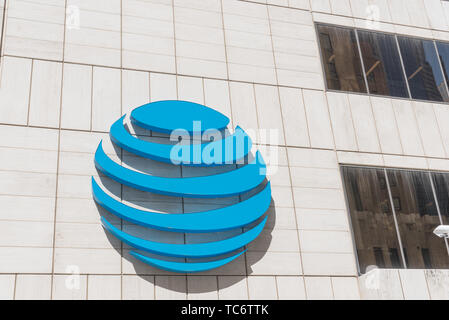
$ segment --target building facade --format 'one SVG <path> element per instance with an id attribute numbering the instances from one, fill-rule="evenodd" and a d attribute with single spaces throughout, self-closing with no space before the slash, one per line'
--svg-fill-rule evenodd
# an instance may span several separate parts
<path id="1" fill-rule="evenodd" d="M 2 0 L 0 110 L 0 299 L 449 299 L 449 258 L 447 241 L 431 233 L 436 226 L 449 223 L 449 128 L 449 99 L 446 67 L 449 59 L 449 1 L 434 0 Z M 178 274 L 160 270 L 141 263 L 129 254 L 130 248 L 107 233 L 99 222 L 102 214 L 120 229 L 154 241 L 167 238 L 162 232 L 146 232 L 105 212 L 92 200 L 91 175 L 125 203 L 162 212 L 192 212 L 229 205 L 243 199 L 218 199 L 207 201 L 144 194 L 106 179 L 95 170 L 94 153 L 102 138 L 107 153 L 118 162 L 147 173 L 172 177 L 201 176 L 201 170 L 168 166 L 136 157 L 110 144 L 108 132 L 112 123 L 135 107 L 157 100 L 179 100 L 194 101 L 220 111 L 231 119 L 231 125 L 250 130 L 256 146 L 264 155 L 272 188 L 272 201 L 265 229 L 242 256 L 224 267 L 197 274 Z M 193 243 L 205 240 L 197 235 L 181 234 L 174 243 Z M 142 139 L 167 139 L 149 131 L 134 131 Z M 211 236 L 225 239 L 226 233 Z"/>

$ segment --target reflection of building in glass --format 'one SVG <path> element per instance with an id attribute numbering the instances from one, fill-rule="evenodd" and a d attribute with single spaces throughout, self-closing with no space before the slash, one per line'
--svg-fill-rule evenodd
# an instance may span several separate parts
<path id="1" fill-rule="evenodd" d="M 433 42 L 417 39 L 398 37 L 405 68 L 412 97 L 418 99 L 437 101 L 443 101 L 443 98 L 447 98 L 448 94 L 446 93 L 442 94 L 442 91 L 446 91 L 443 81 L 442 71 L 441 71 Z"/>
<path id="2" fill-rule="evenodd" d="M 357 168 L 344 167 L 343 170 L 358 256 L 361 272 L 365 272 L 366 267 L 373 265 L 383 268 L 402 268 L 402 259 L 401 246 L 398 239 L 398 233 L 402 244 L 403 257 L 408 268 L 446 268 L 449 264 L 445 242 L 433 235 L 434 228 L 440 224 L 439 216 L 428 173 L 399 170 L 388 170 L 388 180 L 386 180 L 385 172 L 381 169 Z M 390 210 L 394 206 L 394 213 Z M 391 191 L 391 202 L 389 193 Z"/>
<path id="3" fill-rule="evenodd" d="M 321 47 L 324 54 L 323 58 L 327 81 L 329 89 L 357 92 L 366 92 L 358 49 L 354 31 L 346 28 L 335 28 L 322 26 L 318 26 Z"/>
<path id="4" fill-rule="evenodd" d="M 393 217 L 389 200 L 385 176 L 383 170 L 373 169 L 349 168 L 343 168 L 346 185 L 348 199 L 351 210 L 351 216 L 361 273 L 365 272 L 366 267 L 373 265 L 383 268 L 397 268 L 402 267 L 399 244 L 395 230 Z"/>
<path id="5" fill-rule="evenodd" d="M 423 90 L 426 93 L 429 100 L 442 101 L 443 91 L 446 91 L 443 81 L 438 85 L 434 76 L 434 72 L 431 66 L 426 60 L 422 66 L 422 69 L 420 73 L 422 77 L 422 82 Z M 447 93 L 443 94 L 447 97 Z M 425 59 L 424 57 L 421 59 Z"/>
<path id="6" fill-rule="evenodd" d="M 328 89 L 375 94 L 397 97 L 409 97 L 420 100 L 439 101 L 449 101 L 449 94 L 446 83 L 447 77 L 444 61 L 449 59 L 438 55 L 433 41 L 383 33 L 336 26 L 321 25 L 317 24 L 317 28 Z M 439 42 L 435 44 L 449 57 L 449 47 Z"/>
<path id="7" fill-rule="evenodd" d="M 443 97 L 444 102 L 445 101 L 449 101 L 449 95 L 447 92 L 446 87 L 444 82 L 442 82 L 438 87 L 440 92 Z M 447 85 L 448 81 L 448 77 L 444 59 L 440 54 L 439 59 L 441 63 L 442 69 L 442 71 L 444 76 L 444 80 L 446 83 Z"/>
<path id="8" fill-rule="evenodd" d="M 396 186 L 391 186 L 392 197 L 400 199 L 401 205 L 395 212 L 397 219 L 407 265 L 410 268 L 421 268 L 444 267 L 448 262 L 447 254 L 440 254 L 447 252 L 444 242 L 433 235 L 434 228 L 440 224 L 438 213 L 429 177 L 427 173 L 421 172 L 396 171 L 389 173 L 389 177 L 394 177 L 397 182 Z"/>
<path id="9" fill-rule="evenodd" d="M 388 86 L 387 79 L 387 75 L 383 61 L 385 60 L 380 49 L 377 44 L 378 43 L 374 44 L 367 41 L 360 41 L 360 44 L 365 66 L 366 75 L 370 92 L 374 94 L 379 94 L 386 95 L 390 94 L 390 90 Z"/>
<path id="10" fill-rule="evenodd" d="M 396 42 L 393 36 L 375 32 L 357 31 L 365 69 L 366 76 L 370 93 L 374 94 L 387 95 L 398 97 L 407 97 L 408 93 L 403 72 L 401 66 L 400 59 Z"/>

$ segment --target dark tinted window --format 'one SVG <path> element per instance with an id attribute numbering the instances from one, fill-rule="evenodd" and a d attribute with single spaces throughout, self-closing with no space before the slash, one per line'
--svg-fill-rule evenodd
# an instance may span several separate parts
<path id="1" fill-rule="evenodd" d="M 447 268 L 449 265 L 449 257 L 444 239 L 437 237 L 432 231 L 441 224 L 428 172 L 399 170 L 388 170 L 388 177 L 396 180 L 396 185 L 391 187 L 391 191 L 393 198 L 399 199 L 401 205 L 395 212 L 401 237 L 402 244 L 407 253 L 408 268 L 429 268 L 430 264 L 434 268 Z"/>
<path id="2" fill-rule="evenodd" d="M 357 31 L 359 39 L 368 85 L 370 93 L 400 97 L 408 97 L 408 93 L 399 55 L 398 49 L 395 38 L 393 35 L 362 31 Z"/>
<path id="3" fill-rule="evenodd" d="M 361 62 L 354 30 L 345 28 L 318 25 L 318 30 L 322 54 L 323 64 L 325 69 L 327 85 L 329 89 L 357 92 L 367 92 L 362 71 Z"/>
<path id="4" fill-rule="evenodd" d="M 449 224 L 449 173 L 432 173 L 421 171 L 370 168 L 350 167 L 343 166 L 342 170 L 359 264 L 360 272 L 365 273 L 368 266 L 374 265 L 380 268 L 449 268 L 449 256 L 446 241 L 432 233 L 439 224 Z"/>
<path id="5" fill-rule="evenodd" d="M 352 28 L 317 24 L 317 29 L 326 81 L 328 89 L 381 95 L 422 100 L 449 102 L 449 43 L 407 37 L 377 32 L 358 30 Z"/>
<path id="6" fill-rule="evenodd" d="M 449 83 L 449 77 L 448 79 L 449 69 L 449 43 L 445 43 L 437 42 L 437 46 L 440 60 L 442 67 L 446 83 Z"/>
<path id="7" fill-rule="evenodd" d="M 443 224 L 449 224 L 449 174 L 443 173 L 432 173 L 432 177 L 434 184 L 437 199 L 440 211 Z"/>
<path id="8" fill-rule="evenodd" d="M 357 249 L 360 271 L 364 274 L 367 267 L 371 265 L 375 265 L 381 268 L 385 268 L 402 267 L 402 261 L 399 257 L 398 252 L 400 252 L 399 244 L 397 236 L 395 232 L 395 226 L 387 189 L 384 170 L 380 169 L 344 167 L 342 169 L 350 212 L 352 225 Z"/>
<path id="9" fill-rule="evenodd" d="M 448 96 L 439 62 L 433 41 L 408 38 L 402 37 L 398 37 L 399 43 L 412 98 L 417 99 L 437 101 L 448 101 Z"/>

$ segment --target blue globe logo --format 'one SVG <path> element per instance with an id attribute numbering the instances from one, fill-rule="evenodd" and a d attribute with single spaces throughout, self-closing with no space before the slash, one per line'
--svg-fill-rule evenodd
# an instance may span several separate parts
<path id="1" fill-rule="evenodd" d="M 220 267 L 234 260 L 245 252 L 245 247 L 261 233 L 267 221 L 267 212 L 271 202 L 271 185 L 266 179 L 266 166 L 259 151 L 251 153 L 252 141 L 243 129 L 237 126 L 232 134 L 228 127 L 230 121 L 228 117 L 206 106 L 186 101 L 169 100 L 150 103 L 136 108 L 129 114 L 129 120 L 134 126 L 170 136 L 170 143 L 157 143 L 141 139 L 130 133 L 125 124 L 127 118 L 126 114 L 111 125 L 110 137 L 113 144 L 137 156 L 177 166 L 188 166 L 203 167 L 206 171 L 215 166 L 227 166 L 232 169 L 221 173 L 190 177 L 178 178 L 150 175 L 121 165 L 110 158 L 105 152 L 101 140 L 95 154 L 95 166 L 101 173 L 119 183 L 141 191 L 176 197 L 213 199 L 237 196 L 241 198 L 240 202 L 213 210 L 184 213 L 159 213 L 130 206 L 111 196 L 92 178 L 92 191 L 95 202 L 110 213 L 130 223 L 146 228 L 165 231 L 170 233 L 201 233 L 206 234 L 234 230 L 232 236 L 216 241 L 181 244 L 150 241 L 125 232 L 114 226 L 104 216 L 100 218 L 105 229 L 115 237 L 132 248 L 130 254 L 142 262 L 164 270 L 183 273 L 204 271 Z"/>

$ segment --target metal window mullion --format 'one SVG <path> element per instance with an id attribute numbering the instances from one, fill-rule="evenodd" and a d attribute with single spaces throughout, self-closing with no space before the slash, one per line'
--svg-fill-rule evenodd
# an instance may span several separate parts
<path id="1" fill-rule="evenodd" d="M 384 167 L 384 172 L 386 180 L 386 183 L 390 201 L 390 203 L 393 215 L 394 223 L 395 223 L 396 233 L 398 238 L 401 255 L 403 262 L 404 268 L 407 268 L 407 265 L 405 257 L 402 243 L 399 229 L 396 214 L 392 195 L 389 181 L 387 171 Z"/>
<path id="2" fill-rule="evenodd" d="M 352 221 L 352 213 L 350 207 L 348 195 L 348 191 L 346 187 L 345 175 L 344 170 L 345 166 L 343 164 L 340 169 L 340 176 L 343 182 L 343 191 L 345 195 L 345 202 L 347 210 L 346 209 L 348 221 L 350 228 L 352 237 L 352 241 L 356 264 L 358 275 L 361 275 L 360 262 L 358 253 L 357 248 L 356 238 L 354 230 L 355 230 Z"/>
<path id="3" fill-rule="evenodd" d="M 367 94 L 370 94 L 369 85 L 368 87 L 368 82 L 366 74 L 366 70 L 364 64 L 361 48 L 359 39 L 358 35 L 358 31 L 357 29 L 353 29 L 355 34 L 358 50 L 361 63 L 362 71 L 365 83 Z"/>
<path id="4" fill-rule="evenodd" d="M 438 199 L 436 192 L 436 191 L 432 177 L 431 172 L 428 172 L 429 180 L 430 178 L 431 187 L 434 198 L 435 203 L 436 205 L 438 216 L 439 216 L 440 224 L 444 224 L 443 222 L 439 204 Z M 448 240 L 449 239 L 445 238 L 444 239 L 448 253 L 449 255 L 449 245 Z"/>
<path id="5" fill-rule="evenodd" d="M 437 45 L 436 46 L 436 41 L 433 41 L 435 50 L 437 55 L 437 58 L 440 68 L 443 79 L 444 84 L 446 89 L 447 96 L 449 99 L 449 88 L 446 80 L 445 73 L 443 69 L 442 63 L 440 57 L 439 51 Z M 444 102 L 444 99 L 443 100 Z"/>
<path id="6" fill-rule="evenodd" d="M 409 83 L 405 69 L 405 66 L 403 61 L 402 54 L 399 44 L 397 35 L 394 35 L 395 40 L 399 56 L 403 73 L 404 78 L 406 83 L 407 89 L 409 95 L 409 99 L 412 99 L 411 91 L 410 88 Z"/>

